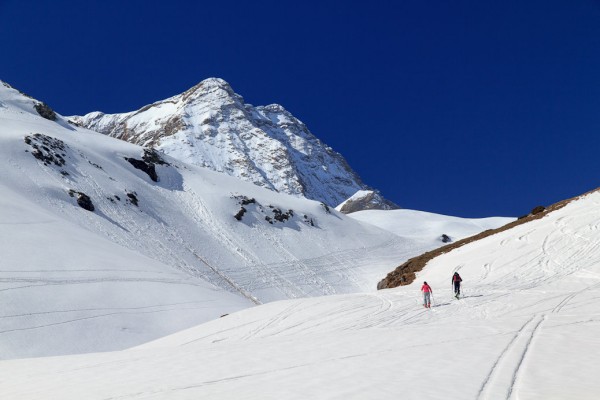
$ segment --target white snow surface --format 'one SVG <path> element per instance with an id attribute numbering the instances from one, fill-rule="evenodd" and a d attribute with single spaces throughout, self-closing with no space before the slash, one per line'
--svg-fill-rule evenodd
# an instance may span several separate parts
<path id="1" fill-rule="evenodd" d="M 404 260 L 443 243 L 436 241 L 428 243 L 399 236 L 332 210 L 313 200 L 278 193 L 226 175 L 164 157 L 170 165 L 155 165 L 160 181 L 154 183 L 146 173 L 133 167 L 125 158 L 142 159 L 142 147 L 70 125 L 60 114 L 55 122 L 40 117 L 34 109 L 34 100 L 0 83 L 0 279 L 0 359 L 58 355 L 126 349 L 257 304 L 295 298 L 374 291 L 379 280 Z M 93 213 L 77 206 L 78 191 L 89 196 L 95 208 Z M 243 207 L 247 210 L 239 222 L 234 217 Z"/>
<path id="2" fill-rule="evenodd" d="M 2 398 L 34 399 L 45 398 L 76 399 L 193 399 L 204 398 L 227 399 L 474 399 L 597 399 L 600 395 L 598 351 L 600 347 L 600 239 L 600 193 L 594 192 L 542 218 L 491 236 L 442 255 L 428 264 L 412 285 L 376 292 L 280 301 L 244 310 L 136 348 L 117 352 L 0 362 Z M 434 288 L 434 308 L 423 309 L 419 289 L 424 279 Z M 463 276 L 463 297 L 459 300 L 452 298 L 449 279 L 456 270 Z"/>
<path id="3" fill-rule="evenodd" d="M 493 229 L 507 224 L 515 220 L 514 218 L 500 217 L 476 218 L 462 218 L 414 210 L 402 209 L 395 210 L 365 210 L 352 213 L 347 215 L 358 221 L 371 224 L 407 239 L 429 245 L 433 245 L 441 239 L 441 235 L 445 234 L 454 241 L 469 237 L 489 229 Z"/>

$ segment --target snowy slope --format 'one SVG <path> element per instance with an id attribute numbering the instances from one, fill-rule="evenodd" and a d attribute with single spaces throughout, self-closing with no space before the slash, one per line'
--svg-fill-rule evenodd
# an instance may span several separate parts
<path id="1" fill-rule="evenodd" d="M 252 305 L 249 301 L 215 287 L 202 280 L 112 242 L 104 237 L 63 219 L 59 215 L 43 208 L 0 183 L 1 196 L 0 201 L 0 255 L 0 302 L 2 309 L 0 316 L 0 357 L 5 358 L 106 350 L 125 348 Z"/>
<path id="2" fill-rule="evenodd" d="M 90 113 L 84 116 L 68 117 L 73 121 L 90 129 L 143 146 L 155 146 L 171 156 L 190 164 L 206 167 L 216 171 L 222 172 L 270 189 L 321 201 L 331 206 L 335 206 L 359 190 L 367 187 L 341 156 L 314 136 L 305 125 L 281 106 L 277 104 L 255 107 L 247 103 L 223 79 L 209 78 L 179 95 L 154 103 L 134 112 L 119 114 Z"/>
<path id="3" fill-rule="evenodd" d="M 397 210 L 367 210 L 355 212 L 347 215 L 355 220 L 371 224 L 405 238 L 435 247 L 442 240 L 442 235 L 446 235 L 452 241 L 463 239 L 489 229 L 493 229 L 514 221 L 514 218 L 500 217 L 495 217 L 472 219 L 449 216 L 421 211 L 404 209 Z"/>
<path id="4" fill-rule="evenodd" d="M 94 152 L 94 148 L 106 151 L 137 154 L 139 149 L 126 143 L 104 146 L 105 139 L 100 135 L 72 131 L 64 121 L 52 122 L 39 117 L 34 110 L 32 100 L 0 84 L 0 236 L 0 305 L 0 357 L 20 357 L 116 349 L 125 348 L 252 305 L 250 300 L 220 289 L 187 271 L 177 262 L 164 263 L 150 251 L 140 251 L 136 243 L 145 218 L 131 205 L 122 204 L 122 209 L 110 209 L 104 191 L 127 198 L 124 190 L 115 188 L 116 181 L 132 190 L 137 188 L 137 178 L 132 179 L 101 154 Z M 45 165 L 32 156 L 34 149 L 23 140 L 41 132 L 64 138 L 67 147 L 56 153 L 68 162 L 60 169 L 70 175 L 60 175 L 57 164 Z M 68 193 L 69 189 L 83 190 L 92 196 L 97 209 L 93 214 L 78 207 Z M 90 163 L 98 163 L 104 165 L 102 170 Z M 149 246 L 154 236 L 146 234 Z"/>
<path id="5" fill-rule="evenodd" d="M 596 399 L 600 394 L 600 383 L 595 377 L 600 371 L 597 353 L 600 343 L 600 311 L 597 300 L 600 295 L 600 193 L 594 192 L 545 217 L 467 245 L 431 261 L 415 284 L 378 292 L 281 301 L 245 310 L 134 349 L 111 353 L 0 362 L 3 380 L 0 392 L 4 397 L 24 399 L 51 398 L 72 399 L 87 398 L 154 399 L 239 398 L 242 393 L 244 398 L 329 399 Z M 419 282 L 426 279 L 434 288 L 434 306 L 431 310 L 420 307 Z M 464 299 L 452 299 L 449 277 L 458 270 L 464 278 Z"/>
<path id="6" fill-rule="evenodd" d="M 0 237 L 0 305 L 0 358 L 48 355 L 124 349 L 256 304 L 284 299 L 375 290 L 377 281 L 391 268 L 424 250 L 423 244 L 347 217 L 320 203 L 299 197 L 278 193 L 226 175 L 155 154 L 151 156 L 138 146 L 74 126 L 58 114 L 55 121 L 42 118 L 33 108 L 38 102 L 0 83 Z M 150 169 L 144 158 L 164 157 L 153 161 L 156 182 L 149 173 L 135 167 Z M 77 203 L 86 204 L 88 198 L 94 211 L 83 209 Z"/>

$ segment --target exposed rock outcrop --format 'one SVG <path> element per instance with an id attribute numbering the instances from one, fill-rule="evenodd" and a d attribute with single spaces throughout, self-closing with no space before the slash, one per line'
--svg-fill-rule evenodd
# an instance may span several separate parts
<path id="1" fill-rule="evenodd" d="M 42 162 L 47 166 L 53 164 L 60 167 L 65 165 L 66 149 L 66 145 L 62 140 L 38 133 L 36 133 L 31 135 L 25 136 L 24 141 L 27 145 L 31 146 L 31 154 L 37 159 Z"/>
<path id="2" fill-rule="evenodd" d="M 155 165 L 171 165 L 164 161 L 157 152 L 153 149 L 145 149 L 141 160 L 133 158 L 125 158 L 131 165 L 140 170 L 144 172 L 149 176 L 152 181 L 157 182 L 160 180 L 156 172 Z"/>
<path id="3" fill-rule="evenodd" d="M 82 208 L 88 211 L 92 212 L 96 209 L 95 208 L 91 199 L 87 194 L 72 189 L 68 192 L 71 197 L 73 197 L 77 196 L 76 200 L 78 205 Z"/>
<path id="4" fill-rule="evenodd" d="M 38 102 L 34 104 L 35 111 L 36 110 L 37 111 L 39 115 L 46 119 L 53 121 L 56 121 L 57 117 L 56 113 L 45 103 L 41 102 L 42 103 Z"/>
<path id="5" fill-rule="evenodd" d="M 399 206 L 381 196 L 377 191 L 371 190 L 361 190 L 336 207 L 337 210 L 345 214 L 349 214 L 354 212 L 366 210 L 388 210 L 401 208 Z"/>

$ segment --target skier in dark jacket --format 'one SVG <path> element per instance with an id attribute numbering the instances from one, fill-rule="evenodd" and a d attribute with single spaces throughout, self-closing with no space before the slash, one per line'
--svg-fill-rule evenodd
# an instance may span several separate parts
<path id="1" fill-rule="evenodd" d="M 452 281 L 454 289 L 455 297 L 457 297 L 458 298 L 460 294 L 460 287 L 462 280 L 462 279 L 458 273 L 459 272 L 455 272 L 452 278 Z"/>

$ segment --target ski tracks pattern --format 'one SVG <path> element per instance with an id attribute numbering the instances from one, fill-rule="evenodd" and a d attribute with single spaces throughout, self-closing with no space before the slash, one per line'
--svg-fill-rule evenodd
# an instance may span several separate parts
<path id="1" fill-rule="evenodd" d="M 518 379 L 524 364 L 525 359 L 531 347 L 532 342 L 539 330 L 546 316 L 542 314 L 537 314 L 531 318 L 518 330 L 493 364 L 491 370 L 484 380 L 477 396 L 478 400 L 512 399 L 516 394 Z"/>

